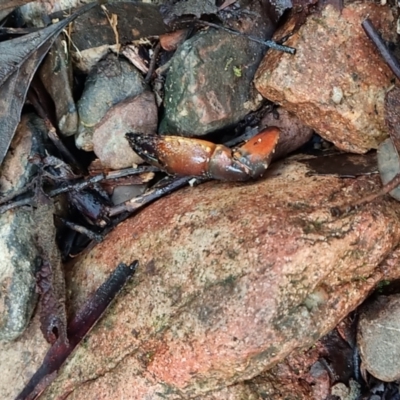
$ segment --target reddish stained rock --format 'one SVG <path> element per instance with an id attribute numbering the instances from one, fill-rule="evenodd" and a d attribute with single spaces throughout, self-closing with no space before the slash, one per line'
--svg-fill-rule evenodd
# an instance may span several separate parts
<path id="1" fill-rule="evenodd" d="M 311 14 L 304 25 L 284 43 L 297 49 L 295 57 L 281 52 L 269 51 L 260 65 L 255 80 L 256 87 L 264 97 L 278 103 L 298 116 L 303 123 L 313 128 L 323 137 L 343 150 L 362 154 L 372 148 L 376 148 L 387 135 L 384 119 L 384 95 L 392 83 L 393 75 L 361 28 L 361 23 L 367 16 L 385 39 L 397 42 L 395 20 L 389 7 L 385 7 L 372 3 L 353 3 L 347 5 L 341 12 L 331 5 L 327 5 L 320 13 Z M 274 36 L 278 39 L 288 34 L 294 22 L 290 20 L 283 29 Z"/>
<path id="2" fill-rule="evenodd" d="M 272 167 L 266 179 L 245 184 L 233 184 L 212 182 L 193 188 L 187 188 L 156 202 L 134 217 L 121 224 L 99 245 L 78 261 L 69 275 L 68 284 L 72 308 L 76 309 L 118 263 L 139 259 L 140 266 L 135 277 L 63 369 L 57 379 L 45 393 L 43 399 L 61 399 L 69 393 L 69 399 L 93 398 L 170 399 L 190 398 L 212 392 L 253 377 L 270 368 L 295 349 L 310 345 L 330 330 L 363 300 L 379 280 L 399 273 L 388 265 L 382 271 L 379 266 L 400 240 L 400 227 L 398 222 L 399 204 L 389 197 L 339 218 L 331 216 L 330 207 L 363 196 L 379 187 L 379 177 L 364 177 L 353 180 L 333 177 L 307 177 L 305 166 L 292 160 Z"/>

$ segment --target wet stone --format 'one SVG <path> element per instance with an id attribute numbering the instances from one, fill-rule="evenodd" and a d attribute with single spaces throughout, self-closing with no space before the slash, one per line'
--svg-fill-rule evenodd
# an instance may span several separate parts
<path id="1" fill-rule="evenodd" d="M 165 114 L 160 127 L 161 133 L 188 136 L 196 135 L 200 136 L 238 122 L 250 112 L 258 108 L 261 103 L 262 99 L 254 89 L 252 83 L 255 72 L 266 49 L 259 44 L 240 36 L 236 36 L 220 30 L 211 29 L 198 33 L 188 40 L 176 51 L 167 75 L 165 87 Z M 265 37 L 270 37 L 272 24 L 268 20 L 258 9 L 251 11 L 252 22 L 242 19 L 244 33 Z"/>
<path id="2" fill-rule="evenodd" d="M 78 103 L 78 111 L 80 120 L 79 129 L 76 138 L 76 144 L 78 148 L 87 151 L 93 151 L 93 146 L 92 138 L 95 125 L 99 123 L 111 107 L 120 102 L 128 98 L 136 96 L 144 91 L 146 87 L 142 76 L 138 70 L 127 61 L 113 54 L 109 54 L 105 59 L 99 62 L 89 75 L 86 81 L 84 91 Z"/>
<path id="3" fill-rule="evenodd" d="M 110 109 L 100 123 L 94 128 L 93 139 L 93 144 L 94 152 L 100 160 L 103 167 L 107 168 L 116 169 L 130 167 L 134 164 L 141 164 L 143 161 L 130 147 L 125 137 L 126 132 L 138 132 L 146 134 L 157 132 L 157 109 L 153 93 L 147 91 L 137 96 L 126 100 L 116 105 Z"/>
<path id="4" fill-rule="evenodd" d="M 101 243 L 77 260 L 67 275 L 71 309 L 77 309 L 118 263 L 139 260 L 139 267 L 132 281 L 87 338 L 85 346 L 80 346 L 44 395 L 44 399 L 62 398 L 68 393 L 71 399 L 82 399 L 89 391 L 93 398 L 110 399 L 128 397 L 134 386 L 136 399 L 166 397 L 170 399 L 195 398 L 250 379 L 275 366 L 296 349 L 310 347 L 360 304 L 390 269 L 380 267 L 400 241 L 399 204 L 389 197 L 382 197 L 379 202 L 361 207 L 339 218 L 330 213 L 331 208 L 345 201 L 353 201 L 380 187 L 379 176 L 344 180 L 333 176 L 308 176 L 309 169 L 291 158 L 271 166 L 261 181 L 238 184 L 209 182 L 197 187 L 188 187 L 161 199 L 121 224 Z M 318 392 L 326 392 L 326 386 L 322 380 Z M 308 385 L 302 399 L 313 390 Z"/>
<path id="5" fill-rule="evenodd" d="M 0 271 L 0 340 L 9 341 L 16 339 L 23 333 L 28 324 L 36 303 L 37 295 L 35 291 L 36 287 L 35 274 L 38 263 L 38 254 L 34 237 L 35 222 L 31 210 L 22 208 L 19 208 L 0 214 L 0 252 L 1 256 Z M 36 167 L 28 162 L 28 157 L 38 150 L 37 140 L 45 129 L 38 118 L 30 116 L 24 116 L 19 126 L 1 170 L 0 186 L 4 195 L 25 186 L 35 174 Z"/>

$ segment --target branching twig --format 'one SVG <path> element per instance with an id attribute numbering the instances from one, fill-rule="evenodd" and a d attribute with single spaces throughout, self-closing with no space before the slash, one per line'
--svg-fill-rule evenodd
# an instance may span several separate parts
<path id="1" fill-rule="evenodd" d="M 74 190 L 79 191 L 88 187 L 96 183 L 100 183 L 101 182 L 139 174 L 147 172 L 151 172 L 158 171 L 158 168 L 151 166 L 145 166 L 147 167 L 129 168 L 118 171 L 113 171 L 109 173 L 96 175 L 86 180 L 67 184 L 52 190 L 45 194 L 50 197 L 54 197 L 60 194 Z M 31 205 L 35 202 L 33 198 L 26 198 L 0 207 L 0 214 L 12 209 L 15 208 L 26 205 Z M 4 197 L 6 200 L 0 199 L 0 205 L 10 201 L 17 196 L 26 192 L 30 189 L 30 184 L 24 188 L 25 190 L 21 189 L 12 193 Z"/>
<path id="2" fill-rule="evenodd" d="M 64 218 L 58 217 L 63 224 L 70 229 L 82 234 L 86 236 L 90 239 L 95 241 L 99 243 L 103 240 L 103 236 L 102 235 L 92 231 L 85 227 L 66 220 Z"/>

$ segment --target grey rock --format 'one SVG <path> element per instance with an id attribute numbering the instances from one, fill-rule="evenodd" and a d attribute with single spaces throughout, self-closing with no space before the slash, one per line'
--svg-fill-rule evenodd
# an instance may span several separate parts
<path id="1" fill-rule="evenodd" d="M 34 223 L 32 211 L 18 208 L 0 215 L 0 340 L 9 341 L 16 339 L 23 333 L 28 324 L 36 303 L 37 295 L 35 291 L 36 286 L 35 275 L 38 257 L 34 237 Z M 29 116 L 23 118 L 18 128 L 10 149 L 1 170 L 0 185 L 3 194 L 7 194 L 11 191 L 24 187 L 32 178 L 35 173 L 36 167 L 28 162 L 28 157 L 37 150 L 44 127 L 40 120 L 35 117 Z"/>
<path id="2" fill-rule="evenodd" d="M 86 82 L 84 91 L 78 103 L 78 111 L 80 120 L 79 129 L 76 138 L 76 144 L 78 148 L 87 151 L 93 151 L 93 146 L 92 139 L 94 126 L 98 124 L 112 106 L 130 97 L 136 96 L 144 91 L 146 87 L 143 78 L 137 69 L 127 61 L 118 57 L 113 54 L 109 54 L 104 60 L 100 61 L 89 75 Z"/>
<path id="3" fill-rule="evenodd" d="M 378 167 L 382 182 L 385 185 L 391 181 L 400 171 L 400 160 L 399 155 L 391 139 L 389 138 L 381 143 L 378 149 L 377 154 Z M 398 187 L 390 192 L 390 195 L 397 200 L 400 201 L 400 188 Z"/>
<path id="4" fill-rule="evenodd" d="M 380 296 L 372 303 L 364 309 L 360 317 L 358 329 L 358 342 L 360 353 L 364 368 L 370 372 L 375 377 L 385 382 L 391 382 L 400 379 L 400 343 L 399 339 L 400 325 L 400 294 L 389 296 Z"/>
<path id="5" fill-rule="evenodd" d="M 103 167 L 107 168 L 116 169 L 130 167 L 134 164 L 142 163 L 143 161 L 130 147 L 125 137 L 126 132 L 138 132 L 147 134 L 156 132 L 158 119 L 157 110 L 153 93 L 146 91 L 136 97 L 125 100 L 110 108 L 100 123 L 96 125 L 93 131 L 93 149 L 95 153 L 99 158 Z"/>

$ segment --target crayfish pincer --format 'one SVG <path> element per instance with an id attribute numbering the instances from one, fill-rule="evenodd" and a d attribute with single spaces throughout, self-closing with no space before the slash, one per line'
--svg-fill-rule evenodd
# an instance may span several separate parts
<path id="1" fill-rule="evenodd" d="M 126 136 L 132 149 L 147 162 L 160 168 L 170 174 L 188 176 L 196 176 L 227 181 L 242 181 L 262 176 L 270 163 L 280 136 L 280 130 L 276 127 L 269 127 L 260 132 L 240 147 L 232 149 L 222 145 L 199 139 L 171 136 L 164 136 L 135 133 L 127 133 Z"/>

